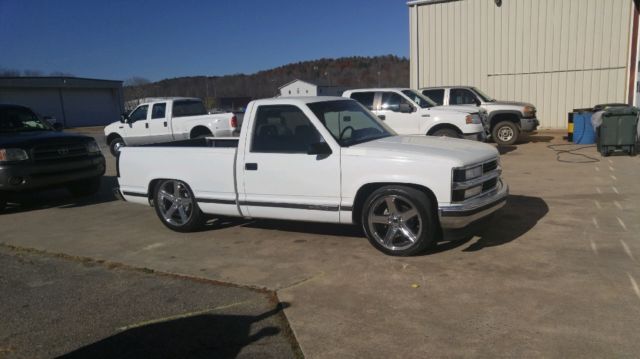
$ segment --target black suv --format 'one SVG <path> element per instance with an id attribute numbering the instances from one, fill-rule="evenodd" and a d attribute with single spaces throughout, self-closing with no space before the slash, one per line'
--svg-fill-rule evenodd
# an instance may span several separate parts
<path id="1" fill-rule="evenodd" d="M 80 196 L 93 194 L 99 190 L 101 177 L 105 172 L 105 160 L 95 140 L 91 137 L 60 132 L 39 117 L 27 107 L 15 105 L 0 105 L 0 210 L 4 209 L 7 201 L 14 194 L 54 187 L 66 187 L 73 195 Z"/>

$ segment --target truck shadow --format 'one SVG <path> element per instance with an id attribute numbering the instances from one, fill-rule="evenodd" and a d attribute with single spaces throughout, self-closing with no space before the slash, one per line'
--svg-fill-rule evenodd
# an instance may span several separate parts
<path id="1" fill-rule="evenodd" d="M 0 211 L 0 215 L 5 214 L 18 213 L 36 210 L 52 208 L 72 208 L 92 205 L 114 201 L 117 199 L 111 190 L 117 185 L 117 179 L 113 176 L 103 176 L 100 189 L 96 194 L 84 197 L 73 197 L 65 188 L 59 188 L 28 193 L 14 194 L 8 199 L 8 203 L 5 209 Z"/>
<path id="2" fill-rule="evenodd" d="M 276 326 L 263 326 L 252 335 L 252 328 L 259 327 L 262 320 L 275 315 L 281 315 L 282 309 L 288 307 L 289 303 L 278 303 L 275 308 L 255 316 L 239 315 L 203 314 L 149 324 L 129 329 L 61 356 L 58 358 L 194 358 L 236 358 L 243 348 L 267 337 L 280 335 L 282 331 Z"/>
<path id="3" fill-rule="evenodd" d="M 548 213 L 549 209 L 546 203 L 542 198 L 516 195 L 510 195 L 504 207 L 493 215 L 491 219 L 481 227 L 462 239 L 447 241 L 442 241 L 433 249 L 426 252 L 427 255 L 448 251 L 465 245 L 478 238 L 463 251 L 477 251 L 484 248 L 502 245 L 514 241 L 534 228 L 539 221 Z M 360 226 L 322 223 L 263 219 L 250 221 L 232 218 L 216 218 L 209 221 L 204 230 L 215 230 L 238 226 L 258 229 L 284 231 L 327 236 L 351 237 L 365 240 L 365 235 Z"/>
<path id="4" fill-rule="evenodd" d="M 492 219 L 481 229 L 476 234 L 480 238 L 462 251 L 468 252 L 477 251 L 484 248 L 502 245 L 514 241 L 534 228 L 539 221 L 549 212 L 549 207 L 542 198 L 517 195 L 510 195 L 507 199 L 506 205 L 494 215 Z M 469 238 L 463 244 L 470 241 L 473 238 Z"/>

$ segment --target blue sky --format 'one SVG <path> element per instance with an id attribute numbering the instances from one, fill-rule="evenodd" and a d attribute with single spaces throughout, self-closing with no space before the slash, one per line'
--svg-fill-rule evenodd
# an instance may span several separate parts
<path id="1" fill-rule="evenodd" d="M 151 80 L 190 75 L 221 75 L 235 73 L 251 73 L 294 62 L 320 58 L 358 55 L 363 56 L 390 54 L 409 57 L 408 11 L 405 0 L 339 0 L 323 1 L 291 0 L 270 1 L 266 0 L 154 1 L 86 0 L 82 1 L 20 0 L 0 0 L 0 69 L 39 70 L 46 74 L 56 70 L 78 76 L 123 80 L 137 75 Z"/>

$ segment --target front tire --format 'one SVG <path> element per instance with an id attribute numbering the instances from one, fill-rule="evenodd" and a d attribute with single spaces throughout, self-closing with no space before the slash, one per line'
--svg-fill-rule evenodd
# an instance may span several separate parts
<path id="1" fill-rule="evenodd" d="M 445 137 L 457 138 L 461 138 L 460 134 L 455 130 L 453 129 L 447 128 L 443 128 L 445 129 L 440 129 L 436 131 L 432 134 L 432 136 Z"/>
<path id="2" fill-rule="evenodd" d="M 178 180 L 162 180 L 156 187 L 154 193 L 154 206 L 157 214 L 163 224 L 170 229 L 179 232 L 191 232 L 200 229 L 204 223 L 204 215 L 198 206 L 192 191 L 186 183 Z"/>
<path id="3" fill-rule="evenodd" d="M 99 177 L 95 177 L 74 182 L 66 186 L 68 190 L 74 197 L 83 197 L 92 195 L 98 192 L 100 188 L 101 180 L 101 176 L 97 176 Z"/>
<path id="4" fill-rule="evenodd" d="M 117 156 L 121 148 L 126 146 L 124 140 L 120 137 L 117 138 L 113 139 L 109 144 L 110 151 L 113 156 Z"/>
<path id="5" fill-rule="evenodd" d="M 423 192 L 410 187 L 398 185 L 380 187 L 370 195 L 364 203 L 361 221 L 365 234 L 372 245 L 385 254 L 395 256 L 412 256 L 423 252 L 427 249 L 436 245 L 438 229 L 432 202 L 428 196 Z"/>
<path id="6" fill-rule="evenodd" d="M 492 131 L 492 137 L 497 144 L 502 146 L 513 145 L 517 140 L 519 136 L 520 131 L 517 125 L 510 121 L 502 121 L 495 125 Z"/>

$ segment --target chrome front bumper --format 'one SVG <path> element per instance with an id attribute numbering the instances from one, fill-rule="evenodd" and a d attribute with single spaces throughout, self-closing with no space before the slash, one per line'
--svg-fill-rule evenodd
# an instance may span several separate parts
<path id="1" fill-rule="evenodd" d="M 476 221 L 491 214 L 505 205 L 508 194 L 508 186 L 499 180 L 495 189 L 479 197 L 471 199 L 468 202 L 446 206 L 442 206 L 438 208 L 439 217 L 442 228 L 449 229 L 456 229 L 463 228 Z"/>

